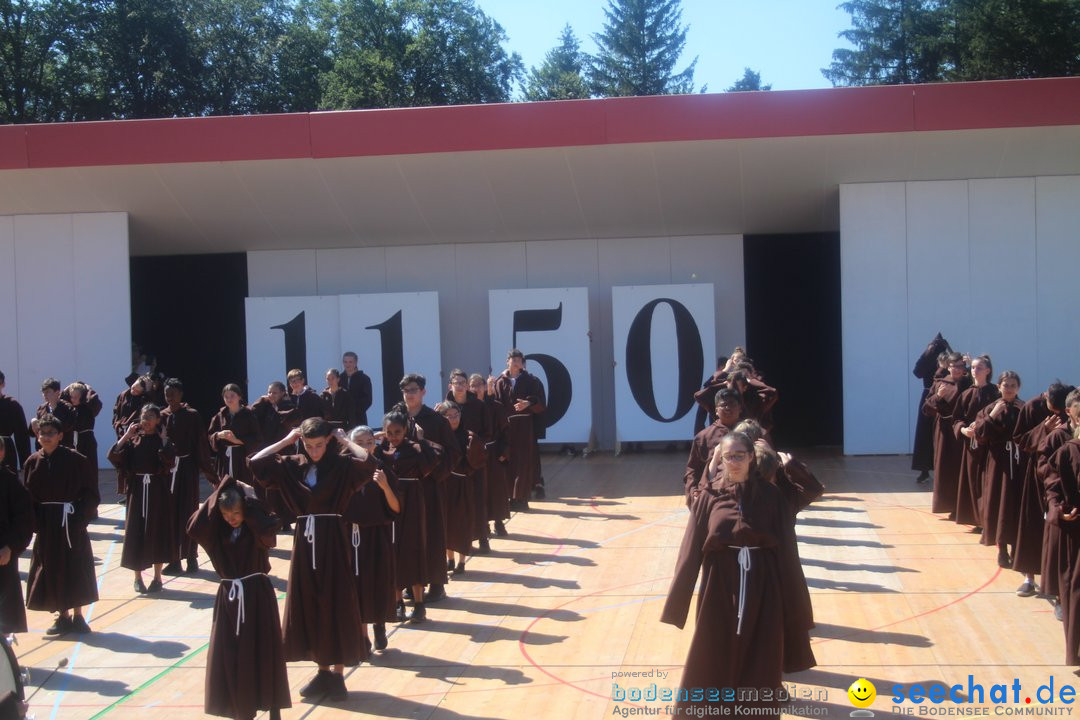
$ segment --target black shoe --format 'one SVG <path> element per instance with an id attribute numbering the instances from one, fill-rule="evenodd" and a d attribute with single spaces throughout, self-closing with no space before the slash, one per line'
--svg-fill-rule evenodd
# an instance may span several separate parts
<path id="1" fill-rule="evenodd" d="M 495 534 L 500 537 L 504 537 L 508 535 L 508 532 L 502 520 L 495 520 Z"/>
<path id="2" fill-rule="evenodd" d="M 48 628 L 45 632 L 46 635 L 51 636 L 60 636 L 72 632 L 74 628 L 70 616 L 64 615 L 59 615 L 53 625 Z"/>
<path id="3" fill-rule="evenodd" d="M 388 641 L 386 633 L 386 628 L 385 623 L 375 623 L 373 626 L 373 632 L 375 640 L 374 645 L 375 650 L 381 651 L 386 649 L 388 645 Z"/>
<path id="4" fill-rule="evenodd" d="M 329 680 L 329 676 L 334 674 L 327 670 L 319 670 L 315 676 L 304 686 L 300 689 L 299 694 L 304 698 L 321 696 L 328 691 Z"/>
<path id="5" fill-rule="evenodd" d="M 534 487 L 533 494 L 536 499 L 546 499 L 546 494 L 545 489 L 543 485 L 538 485 Z"/>
<path id="6" fill-rule="evenodd" d="M 426 609 L 424 603 L 419 603 L 414 605 L 412 614 L 409 617 L 409 623 L 416 624 L 426 621 Z"/>
<path id="7" fill-rule="evenodd" d="M 408 619 L 407 617 L 405 605 L 403 601 L 398 601 L 396 606 L 395 617 L 396 621 L 400 623 L 404 622 Z"/>
<path id="8" fill-rule="evenodd" d="M 134 582 L 133 586 L 135 591 L 141 594 L 145 594 L 147 592 L 147 588 L 143 581 L 141 577 L 137 577 Z"/>
<path id="9" fill-rule="evenodd" d="M 293 523 L 285 523 L 280 527 L 279 533 L 293 533 Z"/>
<path id="10" fill-rule="evenodd" d="M 437 602 L 446 598 L 447 596 L 443 584 L 431 584 L 429 591 L 424 592 L 421 606 L 425 603 Z"/>
<path id="11" fill-rule="evenodd" d="M 1022 597 L 1031 597 L 1037 594 L 1037 588 L 1033 582 L 1026 579 L 1023 584 L 1016 591 L 1017 596 Z"/>
<path id="12" fill-rule="evenodd" d="M 448 559 L 447 562 L 447 570 L 451 572 L 455 571 L 455 561 L 452 559 Z"/>
<path id="13" fill-rule="evenodd" d="M 476 553 L 480 555 L 485 555 L 489 554 L 491 550 L 489 541 L 487 537 L 479 539 L 479 548 Z"/>
<path id="14" fill-rule="evenodd" d="M 71 621 L 71 632 L 79 634 L 89 634 L 91 630 L 83 615 L 75 615 Z"/>
<path id="15" fill-rule="evenodd" d="M 413 593 L 411 587 L 406 587 L 403 592 L 403 598 L 406 600 L 413 600 Z"/>
<path id="16" fill-rule="evenodd" d="M 192 557 L 187 559 L 184 574 L 188 575 L 192 575 L 196 574 L 199 568 L 198 562 L 196 558 Z"/>
<path id="17" fill-rule="evenodd" d="M 167 564 L 162 571 L 164 575 L 175 576 L 183 575 L 183 569 L 179 561 L 175 561 Z"/>
<path id="18" fill-rule="evenodd" d="M 922 471 L 915 481 L 919 484 L 927 483 L 929 480 L 929 471 Z"/>
<path id="19" fill-rule="evenodd" d="M 456 576 L 459 575 L 463 575 L 466 571 L 465 566 L 465 562 L 461 560 L 457 565 L 452 574 Z"/>
<path id="20" fill-rule="evenodd" d="M 343 674 L 330 672 L 326 684 L 327 699 L 332 702 L 345 702 L 348 698 L 348 691 L 346 687 Z"/>
<path id="21" fill-rule="evenodd" d="M 999 549 L 997 561 L 999 567 L 1006 568 L 1006 569 L 1011 568 L 1011 560 L 1008 553 L 1006 549 Z"/>
<path id="22" fill-rule="evenodd" d="M 157 593 L 162 591 L 163 586 L 160 578 L 155 578 L 149 585 L 146 589 L 147 594 Z"/>

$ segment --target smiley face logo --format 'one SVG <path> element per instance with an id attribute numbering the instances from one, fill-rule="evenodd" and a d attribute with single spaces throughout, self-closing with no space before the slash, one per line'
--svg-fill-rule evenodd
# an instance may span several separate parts
<path id="1" fill-rule="evenodd" d="M 848 690 L 848 697 L 852 705 L 858 708 L 866 708 L 871 706 L 876 698 L 876 688 L 872 683 L 864 678 L 861 678 L 852 683 Z"/>

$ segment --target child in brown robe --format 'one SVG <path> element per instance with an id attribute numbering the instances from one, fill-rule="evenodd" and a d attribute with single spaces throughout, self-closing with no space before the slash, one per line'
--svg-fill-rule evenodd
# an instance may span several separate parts
<path id="1" fill-rule="evenodd" d="M 108 460 L 129 478 L 128 493 L 121 566 L 134 572 L 134 589 L 141 594 L 161 592 L 162 588 L 162 566 L 171 560 L 176 549 L 176 516 L 173 497 L 170 492 L 171 474 L 176 455 L 175 450 L 164 433 L 160 410 L 156 405 L 146 404 L 139 413 L 139 423 L 132 423 L 125 433 L 109 451 Z M 153 578 L 149 586 L 144 583 L 141 572 L 153 567 Z"/>
<path id="2" fill-rule="evenodd" d="M 250 487 L 226 477 L 187 522 L 187 532 L 194 541 L 202 545 L 221 581 L 216 595 L 206 669 L 205 713 L 214 715 L 249 720 L 260 710 L 269 710 L 272 718 L 280 717 L 279 709 L 291 706 L 283 644 L 275 590 L 267 574 L 270 570 L 269 549 L 275 546 L 280 520 L 268 514 Z"/>
<path id="3" fill-rule="evenodd" d="M 488 380 L 479 374 L 473 373 L 469 378 L 469 389 L 484 406 L 485 449 L 487 458 L 485 470 L 485 508 L 484 523 L 493 522 L 493 530 L 489 531 L 488 535 L 506 536 L 508 534 L 504 522 L 510 518 L 509 500 L 510 494 L 507 484 L 504 454 L 506 445 L 506 418 L 500 411 L 500 406 L 495 403 L 493 395 L 488 392 Z M 486 547 L 481 534 L 481 552 Z"/>
<path id="4" fill-rule="evenodd" d="M 34 513 L 31 495 L 22 483 L 16 472 L 5 464 L 6 444 L 0 441 L 0 634 L 25 633 L 27 629 L 21 582 L 18 569 L 18 558 L 29 545 L 34 529 Z"/>
<path id="5" fill-rule="evenodd" d="M 81 609 L 98 599 L 93 556 L 86 526 L 95 515 L 98 502 L 97 483 L 88 461 L 77 452 L 60 444 L 62 424 L 55 418 L 46 414 L 37 421 L 37 439 L 41 449 L 29 457 L 24 467 L 24 482 L 34 501 L 36 535 L 27 584 L 27 605 L 29 609 L 59 612 L 58 618 L 45 634 L 60 635 L 69 632 L 86 633 L 90 631 Z"/>

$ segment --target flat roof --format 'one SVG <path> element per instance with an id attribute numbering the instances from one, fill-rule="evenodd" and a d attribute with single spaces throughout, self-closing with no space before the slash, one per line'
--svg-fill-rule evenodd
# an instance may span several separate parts
<path id="1" fill-rule="evenodd" d="M 267 115 L 0 126 L 0 214 L 121 211 L 130 213 L 134 253 L 148 254 L 453 242 L 697 234 L 837 230 L 836 190 L 838 183 L 1066 174 L 1080 174 L 1080 77 L 989 82 L 694 95 Z"/>

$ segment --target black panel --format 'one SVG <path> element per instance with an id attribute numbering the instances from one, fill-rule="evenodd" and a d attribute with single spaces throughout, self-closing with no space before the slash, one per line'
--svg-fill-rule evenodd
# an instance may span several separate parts
<path id="1" fill-rule="evenodd" d="M 841 315 L 840 296 L 840 246 L 838 232 L 789 235 L 749 235 L 744 237 L 744 251 L 747 351 L 768 384 L 778 388 L 779 401 L 774 412 L 775 425 L 774 438 L 779 448 L 842 445 L 843 436 Z"/>
<path id="2" fill-rule="evenodd" d="M 248 287 L 246 254 L 242 253 L 148 257 L 133 257 L 130 262 L 131 290 L 132 339 L 148 353 L 157 356 L 159 369 L 167 376 L 176 376 L 185 383 L 185 400 L 204 414 L 207 421 L 222 405 L 220 390 L 226 383 L 235 382 L 246 387 L 246 345 L 245 302 Z"/>

